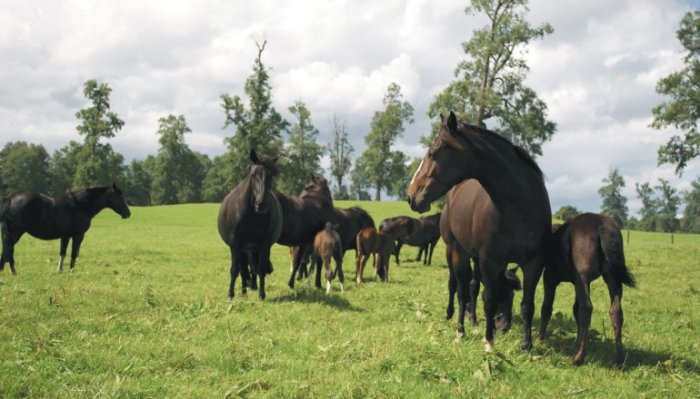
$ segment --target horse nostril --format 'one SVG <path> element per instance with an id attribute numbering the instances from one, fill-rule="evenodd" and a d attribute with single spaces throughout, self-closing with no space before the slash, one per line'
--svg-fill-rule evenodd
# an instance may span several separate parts
<path id="1" fill-rule="evenodd" d="M 407 196 L 406 199 L 409 205 L 411 205 L 411 197 L 409 196 Z"/>

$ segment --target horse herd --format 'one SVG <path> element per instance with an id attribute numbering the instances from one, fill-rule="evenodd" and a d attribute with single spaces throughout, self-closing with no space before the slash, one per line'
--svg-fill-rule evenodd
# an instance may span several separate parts
<path id="1" fill-rule="evenodd" d="M 223 199 L 218 217 L 218 232 L 230 250 L 231 261 L 228 297 L 233 298 L 236 278 L 242 276 L 242 290 L 257 288 L 260 299 L 265 299 L 265 276 L 273 271 L 269 250 L 276 243 L 290 247 L 292 262 L 289 285 L 292 289 L 298 274 L 308 276 L 306 265 L 309 261 L 316 270 L 316 287 L 321 287 L 321 266 L 325 271 L 326 291 L 330 291 L 332 280 L 337 276 L 343 289 L 344 277 L 342 262 L 344 252 L 352 248 L 356 251 L 355 280 L 361 284 L 365 265 L 371 254 L 374 258 L 375 275 L 388 282 L 391 255 L 399 263 L 399 250 L 406 244 L 420 247 L 417 260 L 430 265 L 434 248 L 440 236 L 446 244 L 446 256 L 449 272 L 447 318 L 454 316 L 454 293 L 458 298 L 457 334 L 463 334 L 465 314 L 472 324 L 476 324 L 476 300 L 482 283 L 485 320 L 484 348 L 491 352 L 495 330 L 507 330 L 511 324 L 514 290 L 523 289 L 520 311 L 523 325 L 522 350 L 531 350 L 535 287 L 544 273 L 544 296 L 538 337 L 544 340 L 557 285 L 564 280 L 575 285 L 573 313 L 577 327 L 576 351 L 573 360 L 575 366 L 583 363 L 592 310 L 590 283 L 602 275 L 611 297 L 610 316 L 616 343 L 615 363 L 619 366 L 624 362 L 621 334 L 623 322 L 622 285 L 635 286 L 635 280 L 626 266 L 620 229 L 612 218 L 587 212 L 561 225 L 552 225 L 550 204 L 542 172 L 533 159 L 522 149 L 501 136 L 482 128 L 458 122 L 454 112 L 446 118 L 441 115 L 440 130 L 410 182 L 407 192 L 410 208 L 421 213 L 428 211 L 432 202 L 446 194 L 446 201 L 441 213 L 417 219 L 403 216 L 383 220 L 378 231 L 371 216 L 359 207 L 336 209 L 324 177 L 314 176 L 298 197 L 289 196 L 272 189 L 273 180 L 278 174 L 277 157 L 260 157 L 251 149 L 249 174 Z M 24 233 L 43 239 L 61 239 L 58 272 L 62 271 L 68 243 L 72 240 L 71 271 L 75 266 L 81 243 L 93 217 L 107 207 L 127 219 L 131 215 L 124 196 L 116 185 L 66 193 L 62 198 L 52 198 L 38 193 L 14 193 L 0 201 L 0 218 L 3 248 L 0 260 L 0 272 L 8 261 L 11 271 L 15 275 L 14 246 Z M 522 285 L 513 269 L 506 269 L 509 263 L 517 264 L 523 275 Z"/>

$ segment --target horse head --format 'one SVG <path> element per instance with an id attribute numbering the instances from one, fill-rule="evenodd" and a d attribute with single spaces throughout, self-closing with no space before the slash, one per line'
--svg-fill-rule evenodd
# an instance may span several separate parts
<path id="1" fill-rule="evenodd" d="M 304 188 L 299 198 L 316 197 L 322 200 L 323 202 L 332 204 L 332 197 L 330 191 L 327 180 L 323 176 L 311 174 L 310 178 L 311 180 Z"/>
<path id="2" fill-rule="evenodd" d="M 118 214 L 124 219 L 129 218 L 131 214 L 129 207 L 128 207 L 126 199 L 121 189 L 117 187 L 116 183 L 113 183 L 111 187 L 106 190 L 107 200 L 107 207 L 111 209 Z"/>
<path id="3" fill-rule="evenodd" d="M 264 157 L 260 159 L 254 149 L 250 150 L 250 158 L 253 163 L 250 168 L 249 175 L 252 191 L 251 191 L 254 209 L 256 213 L 264 213 L 268 212 L 270 205 L 271 190 L 273 178 L 277 175 L 278 171 L 276 163 L 279 157 L 277 156 L 272 158 L 268 157 Z"/>
<path id="4" fill-rule="evenodd" d="M 504 274 L 505 285 L 503 284 L 505 297 L 498 301 L 497 310 L 495 318 L 495 328 L 499 331 L 507 331 L 510 329 L 512 321 L 512 309 L 514 297 L 514 290 L 521 290 L 521 283 L 516 273 L 517 268 L 507 269 Z"/>

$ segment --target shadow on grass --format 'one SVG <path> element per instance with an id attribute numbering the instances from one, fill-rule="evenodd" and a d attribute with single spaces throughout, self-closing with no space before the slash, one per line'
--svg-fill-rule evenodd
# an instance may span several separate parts
<path id="1" fill-rule="evenodd" d="M 286 302 L 309 303 L 316 303 L 331 307 L 342 311 L 363 312 L 366 310 L 364 309 L 353 306 L 347 299 L 334 292 L 327 294 L 323 290 L 312 288 L 298 288 L 296 291 L 270 300 L 271 302 L 282 303 Z"/>
<path id="2" fill-rule="evenodd" d="M 700 365 L 691 360 L 670 352 L 659 352 L 636 347 L 628 346 L 626 341 L 630 339 L 625 337 L 623 328 L 623 340 L 625 359 L 622 370 L 630 370 L 642 367 L 651 367 L 658 368 L 672 374 L 677 370 L 700 375 Z M 540 345 L 544 345 L 562 355 L 573 359 L 576 349 L 576 323 L 573 317 L 568 318 L 559 313 L 552 318 L 549 324 L 545 341 L 538 341 Z M 615 361 L 615 343 L 612 330 L 605 330 L 602 335 L 596 328 L 590 328 L 588 334 L 585 363 L 611 369 L 616 368 Z M 540 319 L 533 319 L 533 336 L 536 336 L 539 330 Z"/>

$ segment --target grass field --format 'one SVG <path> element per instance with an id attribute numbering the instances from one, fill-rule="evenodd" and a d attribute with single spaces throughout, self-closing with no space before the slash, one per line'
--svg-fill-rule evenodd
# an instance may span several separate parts
<path id="1" fill-rule="evenodd" d="M 391 266 L 389 283 L 373 282 L 371 268 L 363 285 L 354 284 L 354 251 L 347 252 L 343 266 L 349 281 L 341 294 L 335 280 L 331 295 L 299 283 L 294 291 L 288 288 L 289 258 L 285 247 L 273 247 L 274 273 L 267 279 L 267 299 L 261 302 L 254 292 L 243 298 L 237 283 L 235 300 L 227 301 L 229 253 L 216 232 L 217 204 L 133 208 L 128 221 L 107 210 L 96 218 L 84 241 L 76 272 L 57 274 L 58 241 L 44 242 L 25 235 L 16 248 L 18 276 L 11 276 L 7 268 L 0 276 L 0 398 L 153 397 L 221 398 L 230 397 L 418 397 L 590 397 L 679 398 L 700 396 L 700 236 L 676 235 L 672 245 L 670 235 L 632 232 L 626 250 L 628 266 L 636 276 L 639 288 L 624 291 L 626 363 L 622 371 L 613 368 L 614 348 L 608 314 L 609 301 L 605 285 L 599 278 L 592 286 L 594 308 L 586 364 L 575 369 L 571 364 L 575 342 L 575 325 L 572 315 L 573 285 L 560 285 L 548 341 L 536 341 L 529 356 L 519 350 L 522 322 L 517 316 L 511 332 L 497 335 L 493 354 L 483 352 L 483 310 L 479 301 L 480 324 L 456 342 L 454 322 L 443 320 L 448 290 L 443 244 L 438 245 L 431 268 L 411 261 L 417 249 L 404 246 L 401 266 Z M 362 203 L 377 222 L 398 214 L 413 214 L 404 203 Z M 538 325 L 542 288 L 539 284 L 534 325 Z M 350 206 L 350 202 L 338 202 L 336 206 Z"/>

